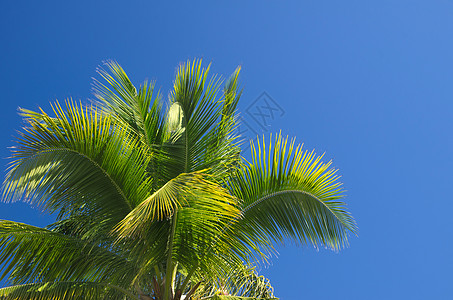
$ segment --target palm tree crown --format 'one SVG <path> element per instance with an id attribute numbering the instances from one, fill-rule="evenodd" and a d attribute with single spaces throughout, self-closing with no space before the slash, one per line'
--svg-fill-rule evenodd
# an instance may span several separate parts
<path id="1" fill-rule="evenodd" d="M 53 117 L 41 111 L 19 110 L 27 122 L 13 150 L 13 158 L 3 186 L 3 201 L 25 200 L 49 212 L 58 214 L 56 222 L 45 228 L 9 221 L 0 221 L 0 262 L 3 266 L 2 278 L 7 276 L 12 286 L 0 289 L 0 298 L 13 299 L 246 299 L 273 299 L 273 290 L 268 280 L 258 275 L 253 266 L 268 259 L 274 251 L 274 245 L 289 238 L 299 243 L 338 250 L 347 245 L 348 232 L 356 232 L 355 222 L 341 200 L 343 192 L 336 170 L 318 156 L 280 134 L 260 139 L 251 145 L 251 161 L 244 160 L 240 151 L 240 137 L 235 135 L 237 124 L 235 113 L 241 93 L 238 86 L 239 67 L 224 84 L 216 75 L 208 78 L 209 66 L 204 68 L 200 59 L 180 65 L 167 104 L 151 83 L 146 81 L 137 90 L 116 62 L 109 62 L 98 71 L 103 79 L 94 83 L 95 102 L 87 107 L 68 99 L 63 107 L 57 101 L 53 105 Z"/>

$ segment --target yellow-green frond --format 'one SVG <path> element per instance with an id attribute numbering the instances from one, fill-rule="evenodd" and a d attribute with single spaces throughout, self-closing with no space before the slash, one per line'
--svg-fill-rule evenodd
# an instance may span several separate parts
<path id="1" fill-rule="evenodd" d="M 140 201 L 148 195 L 151 184 L 150 180 L 146 175 L 145 169 L 149 158 L 145 149 L 136 145 L 127 135 L 119 124 L 113 122 L 110 117 L 98 113 L 96 109 L 91 107 L 84 107 L 68 100 L 64 111 L 57 101 L 54 106 L 55 117 L 51 117 L 44 112 L 35 112 L 23 109 L 21 113 L 29 124 L 21 134 L 17 147 L 13 149 L 13 160 L 3 186 L 3 200 L 26 200 L 52 212 L 60 211 L 62 216 L 84 211 L 118 222 Z"/>
<path id="2" fill-rule="evenodd" d="M 294 140 L 290 141 L 279 134 L 267 144 L 264 140 L 258 140 L 257 145 L 251 144 L 252 162 L 245 165 L 229 185 L 231 192 L 241 200 L 242 210 L 244 217 L 232 227 L 233 231 L 238 233 L 237 237 L 245 241 L 250 240 L 260 244 L 262 240 L 270 239 L 281 243 L 286 237 L 305 244 L 310 243 L 316 247 L 323 246 L 336 250 L 347 245 L 348 232 L 356 232 L 355 222 L 340 200 L 343 196 L 343 190 L 338 179 L 337 170 L 331 168 L 331 162 L 326 163 L 322 162 L 322 155 L 318 156 L 312 151 L 304 151 L 301 144 L 295 147 Z"/>

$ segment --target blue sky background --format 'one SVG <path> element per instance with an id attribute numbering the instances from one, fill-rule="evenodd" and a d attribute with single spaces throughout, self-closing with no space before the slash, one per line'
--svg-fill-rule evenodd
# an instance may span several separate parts
<path id="1" fill-rule="evenodd" d="M 280 256 L 261 272 L 271 279 L 276 295 L 282 299 L 453 299 L 452 273 L 453 259 L 452 199 L 453 51 L 453 1 L 390 1 L 286 1 L 282 3 L 230 1 L 195 3 L 152 4 L 148 1 L 131 1 L 127 4 L 113 1 L 10 1 L 2 3 L 0 11 L 0 125 L 0 156 L 5 170 L 14 134 L 22 125 L 16 107 L 49 109 L 49 101 L 67 98 L 86 99 L 91 97 L 90 86 L 97 66 L 107 59 L 117 60 L 137 85 L 146 78 L 155 80 L 165 96 L 169 89 L 178 63 L 197 56 L 212 64 L 212 72 L 228 76 L 240 64 L 243 68 L 241 79 L 244 89 L 240 110 L 252 129 L 262 133 L 282 131 L 320 153 L 324 152 L 340 171 L 347 193 L 346 201 L 360 228 L 359 236 L 350 238 L 350 247 L 338 253 L 288 245 L 279 248 Z M 9 204 L 0 203 L 0 218 L 44 226 L 52 219 L 21 203 Z M 263 129 L 246 113 L 264 90 L 284 111 L 267 120 L 268 126 Z"/>

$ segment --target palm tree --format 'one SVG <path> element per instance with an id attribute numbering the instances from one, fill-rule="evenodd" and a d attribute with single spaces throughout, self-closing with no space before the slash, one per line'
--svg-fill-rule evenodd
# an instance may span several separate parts
<path id="1" fill-rule="evenodd" d="M 112 61 L 98 71 L 103 80 L 94 82 L 95 101 L 88 107 L 68 99 L 63 109 L 57 101 L 53 105 L 53 117 L 42 111 L 19 110 L 27 123 L 18 140 L 3 188 L 3 201 L 24 200 L 48 212 L 57 214 L 56 222 L 44 228 L 4 220 L 0 222 L 0 263 L 3 267 L 0 280 L 7 277 L 13 286 L 0 289 L 0 299 L 246 299 L 274 299 L 273 290 L 268 280 L 257 274 L 254 265 L 265 263 L 274 252 L 274 246 L 289 238 L 301 244 L 310 244 L 338 250 L 347 245 L 348 233 L 356 230 L 355 222 L 341 201 L 343 190 L 331 162 L 323 163 L 321 157 L 279 134 L 251 145 L 251 161 L 246 161 L 240 154 L 240 138 L 234 134 L 237 123 L 235 111 L 241 93 L 238 87 L 239 67 L 221 88 L 222 82 L 216 75 L 208 79 L 209 66 L 204 68 L 200 59 L 179 66 L 166 106 L 152 83 L 144 82 L 137 91 L 120 65 Z"/>

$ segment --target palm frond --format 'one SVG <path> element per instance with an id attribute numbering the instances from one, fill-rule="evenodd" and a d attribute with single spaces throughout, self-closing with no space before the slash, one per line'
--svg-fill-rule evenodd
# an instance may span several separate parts
<path id="1" fill-rule="evenodd" d="M 199 299 L 201 299 L 206 300 L 204 299 L 217 300 L 277 300 L 280 298 L 265 298 L 247 297 L 238 296 L 222 295 L 214 295 L 211 297 L 207 298 L 203 297 Z"/>
<path id="2" fill-rule="evenodd" d="M 230 221 L 240 219 L 240 213 L 237 207 L 237 200 L 203 171 L 199 171 L 180 175 L 168 183 L 138 206 L 120 223 L 116 229 L 121 241 L 138 239 L 140 245 L 146 242 L 149 259 L 153 264 L 147 264 L 150 268 L 159 261 L 158 257 L 166 257 L 170 256 L 188 270 L 199 267 L 205 271 L 207 264 L 211 265 L 214 260 L 220 263 L 226 260 L 225 255 L 230 259 L 235 259 L 230 255 L 230 247 L 236 240 L 231 240 L 223 229 Z M 147 236 L 151 231 L 151 226 L 162 226 L 170 231 L 170 223 L 174 225 L 173 233 L 161 231 L 161 237 L 167 234 L 168 240 L 159 240 L 155 234 Z M 212 250 L 212 244 L 219 239 L 223 241 Z M 172 247 L 168 248 L 169 243 Z"/>
<path id="3" fill-rule="evenodd" d="M 340 200 L 344 194 L 335 169 L 330 168 L 331 162 L 325 163 L 321 162 L 322 156 L 317 156 L 314 152 L 303 151 L 301 144 L 294 148 L 294 139 L 288 144 L 288 138 L 283 138 L 280 134 L 275 137 L 274 141 L 267 144 L 259 139 L 256 147 L 252 142 L 252 162 L 245 166 L 230 183 L 229 187 L 232 193 L 241 200 L 241 210 L 244 216 L 231 228 L 232 232 L 237 232 L 240 239 L 262 243 L 263 240 L 270 239 L 274 241 L 283 242 L 286 237 L 304 244 L 310 243 L 317 247 L 322 245 L 335 250 L 347 245 L 348 232 L 356 232 L 355 222 Z"/>
<path id="4" fill-rule="evenodd" d="M 190 193 L 194 193 L 200 189 L 210 184 L 205 180 L 203 172 L 195 172 L 193 173 L 184 173 L 171 180 L 150 196 L 143 201 L 122 220 L 118 225 L 115 230 L 122 237 L 136 236 L 146 231 L 148 225 L 155 221 L 161 221 L 171 218 L 176 210 L 188 204 L 187 199 Z"/>
<path id="5" fill-rule="evenodd" d="M 175 78 L 173 91 L 170 94 L 171 105 L 170 112 L 174 111 L 173 107 L 179 107 L 181 124 L 182 128 L 180 142 L 182 145 L 182 151 L 178 151 L 180 157 L 173 155 L 171 162 L 173 162 L 172 168 L 179 168 L 181 173 L 194 171 L 204 169 L 202 165 L 197 165 L 208 144 L 208 136 L 205 135 L 211 130 L 221 114 L 221 104 L 217 98 L 220 85 L 220 80 L 214 76 L 207 82 L 207 78 L 210 67 L 202 68 L 202 60 L 195 60 L 192 62 L 188 61 L 179 67 Z M 171 141 L 176 139 L 170 135 Z"/>
<path id="6" fill-rule="evenodd" d="M 188 194 L 187 199 L 187 205 L 178 210 L 176 220 L 177 221 L 174 239 L 173 253 L 171 253 L 175 261 L 180 262 L 188 271 L 197 268 L 204 270 L 206 277 L 208 273 L 214 274 L 216 272 L 221 273 L 226 270 L 209 270 L 210 266 L 217 265 L 221 269 L 222 264 L 226 268 L 234 262 L 238 263 L 242 257 L 237 256 L 236 253 L 232 252 L 231 247 L 237 247 L 236 240 L 231 238 L 223 228 L 233 220 L 241 218 L 240 212 L 237 208 L 237 199 L 230 194 L 210 177 L 205 177 L 200 184 L 194 185 Z M 218 240 L 222 241 L 213 248 L 213 244 Z"/>
<path id="7" fill-rule="evenodd" d="M 164 132 L 164 121 L 163 123 L 164 112 L 162 108 L 161 96 L 159 92 L 154 96 L 155 84 L 145 81 L 140 87 L 138 91 L 132 83 L 123 69 L 116 61 L 108 61 L 105 64 L 107 70 L 98 67 L 98 72 L 107 84 L 105 84 L 95 79 L 93 86 L 93 91 L 99 105 L 103 108 L 104 112 L 129 125 L 127 128 L 144 143 L 150 147 L 161 144 Z"/>
<path id="8" fill-rule="evenodd" d="M 82 213 L 98 216 L 102 224 L 111 226 L 123 218 L 134 207 L 149 194 L 151 187 L 150 178 L 146 177 L 147 156 L 144 149 L 136 146 L 118 124 L 113 123 L 111 118 L 100 114 L 93 108 L 84 108 L 68 100 L 65 113 L 57 101 L 54 107 L 56 117 L 52 118 L 42 111 L 38 113 L 27 110 L 21 112 L 30 125 L 21 134 L 17 148 L 13 149 L 13 161 L 4 183 L 3 190 L 4 201 L 22 199 L 42 207 L 51 212 L 60 211 L 60 217 Z"/>
<path id="9" fill-rule="evenodd" d="M 42 283 L 32 283 L 1 288 L 0 289 L 0 299 L 17 300 L 25 299 L 34 300 L 43 300 L 66 299 L 70 300 L 77 299 L 101 299 L 124 300 L 126 295 L 130 299 L 138 300 L 138 298 L 130 292 L 120 287 L 108 283 L 90 282 L 46 282 Z"/>
<path id="10" fill-rule="evenodd" d="M 10 280 L 16 284 L 32 282 L 63 280 L 77 280 L 100 281 L 108 280 L 111 284 L 118 282 L 128 285 L 137 271 L 135 265 L 127 259 L 107 249 L 94 244 L 85 242 L 78 239 L 44 229 L 25 224 L 9 221 L 0 221 L 0 263 L 3 267 L 1 279 L 9 274 Z"/>
<path id="11" fill-rule="evenodd" d="M 218 295 L 219 293 L 235 297 L 241 297 L 240 300 L 248 297 L 255 299 L 274 299 L 273 290 L 268 279 L 263 276 L 258 275 L 254 267 L 242 264 L 226 274 L 226 276 L 221 278 L 217 278 L 210 282 L 206 282 L 197 294 L 202 295 L 205 297 L 210 297 L 204 295 Z"/>
<path id="12" fill-rule="evenodd" d="M 220 121 L 206 135 L 207 146 L 203 159 L 200 159 L 204 167 L 209 168 L 212 174 L 223 181 L 227 181 L 231 173 L 240 163 L 240 151 L 238 137 L 233 134 L 237 126 L 237 120 L 235 116 L 236 108 L 242 92 L 239 88 L 238 79 L 241 68 L 239 66 L 226 82 L 223 92 L 223 97 L 220 101 L 222 105 Z"/>

